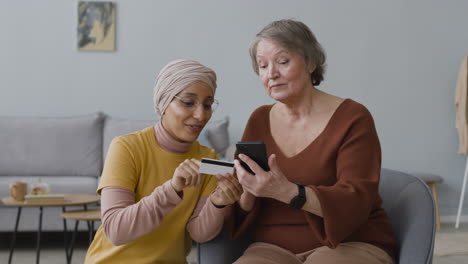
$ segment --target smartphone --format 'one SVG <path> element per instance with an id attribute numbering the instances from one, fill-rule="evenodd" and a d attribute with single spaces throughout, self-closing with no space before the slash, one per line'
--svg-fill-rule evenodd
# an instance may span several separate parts
<path id="1" fill-rule="evenodd" d="M 264 143 L 262 142 L 238 142 L 236 145 L 237 152 L 246 155 L 256 162 L 263 170 L 268 171 L 270 170 L 268 164 L 268 158 L 266 152 L 266 147 Z M 239 159 L 239 160 L 241 164 L 249 173 L 254 174 L 255 174 L 246 163 Z"/>

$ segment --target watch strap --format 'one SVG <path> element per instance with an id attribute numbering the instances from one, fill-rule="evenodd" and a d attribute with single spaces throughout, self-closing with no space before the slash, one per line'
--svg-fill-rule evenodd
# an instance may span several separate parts
<path id="1" fill-rule="evenodd" d="M 302 184 L 296 183 L 296 184 L 298 187 L 299 194 L 297 195 L 305 198 L 306 194 L 305 192 L 305 188 Z"/>
<path id="2" fill-rule="evenodd" d="M 290 201 L 289 206 L 290 208 L 298 210 L 302 208 L 304 205 L 306 201 L 306 195 L 305 188 L 302 184 L 296 183 L 296 184 L 298 188 L 298 195 L 297 195 Z"/>

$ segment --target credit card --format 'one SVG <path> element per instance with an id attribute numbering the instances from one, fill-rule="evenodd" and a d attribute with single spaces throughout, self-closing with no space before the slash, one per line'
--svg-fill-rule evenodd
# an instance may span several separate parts
<path id="1" fill-rule="evenodd" d="M 205 174 L 213 175 L 220 174 L 225 174 L 227 173 L 234 174 L 234 164 L 233 162 L 217 160 L 213 159 L 206 158 L 202 158 L 201 163 L 199 170 L 200 173 Z"/>

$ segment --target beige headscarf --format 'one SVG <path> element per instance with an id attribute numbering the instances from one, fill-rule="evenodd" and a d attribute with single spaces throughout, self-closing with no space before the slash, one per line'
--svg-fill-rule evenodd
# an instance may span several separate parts
<path id="1" fill-rule="evenodd" d="M 156 113 L 160 116 L 162 116 L 164 112 L 174 97 L 177 94 L 189 86 L 196 82 L 202 82 L 208 85 L 212 90 L 214 96 L 216 89 L 216 74 L 212 69 L 205 66 L 194 60 L 181 59 L 170 62 L 162 68 L 157 78 L 153 94 L 154 108 Z"/>

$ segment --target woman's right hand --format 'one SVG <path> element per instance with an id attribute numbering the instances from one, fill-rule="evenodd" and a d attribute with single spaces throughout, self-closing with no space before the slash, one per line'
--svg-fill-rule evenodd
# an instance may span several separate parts
<path id="1" fill-rule="evenodd" d="M 200 161 L 195 159 L 186 159 L 185 161 L 179 164 L 175 171 L 171 180 L 171 184 L 175 191 L 178 192 L 182 191 L 184 188 L 192 186 L 199 186 L 202 181 L 202 177 L 200 173 L 199 174 Z"/>
<path id="2" fill-rule="evenodd" d="M 242 187 L 238 181 L 235 177 L 228 173 L 224 175 L 216 175 L 218 182 L 217 187 L 214 192 L 210 195 L 210 199 L 212 203 L 216 206 L 224 206 L 232 204 L 239 200 L 243 192 Z"/>
<path id="3" fill-rule="evenodd" d="M 249 212 L 253 209 L 255 202 L 255 196 L 249 192 L 244 190 L 244 191 L 239 201 L 239 205 L 243 211 Z"/>
<path id="4" fill-rule="evenodd" d="M 233 178 L 234 179 L 235 179 L 236 184 L 239 184 L 242 191 L 240 195 L 240 199 L 236 199 L 238 202 L 241 209 L 247 212 L 251 211 L 253 209 L 255 202 L 256 197 L 253 194 L 242 188 L 237 178 L 237 176 L 232 176 L 228 175 L 217 175 L 218 182 L 218 186 L 221 181 L 228 181 L 228 176 L 232 177 L 231 182 Z"/>

